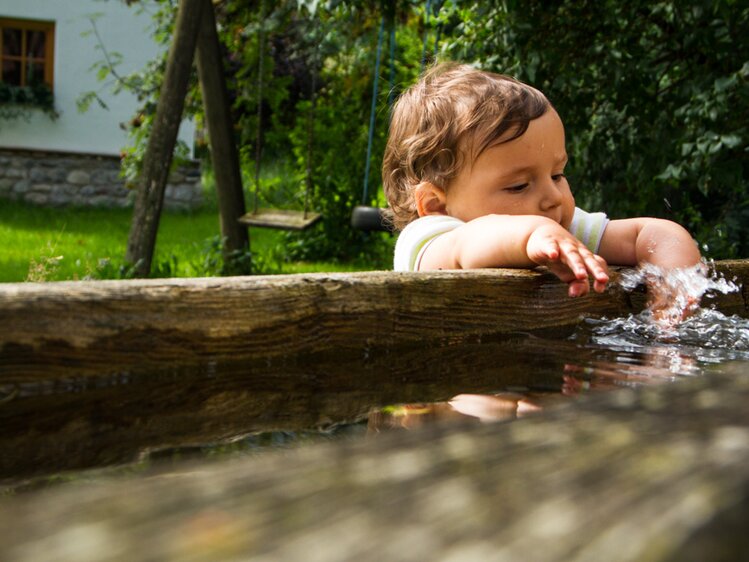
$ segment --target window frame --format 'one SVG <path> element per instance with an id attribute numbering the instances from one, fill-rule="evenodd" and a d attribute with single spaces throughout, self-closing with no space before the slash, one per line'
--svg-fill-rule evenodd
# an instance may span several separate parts
<path id="1" fill-rule="evenodd" d="M 2 75 L 1 71 L 3 60 L 21 61 L 21 85 L 16 87 L 28 87 L 26 81 L 27 61 L 38 62 L 42 61 L 44 65 L 44 82 L 53 92 L 54 84 L 54 55 L 55 21 L 33 20 L 16 18 L 0 17 L 0 82 L 2 82 Z M 9 56 L 3 54 L 3 36 L 2 32 L 3 28 L 23 29 L 21 56 Z M 26 39 L 28 31 L 41 31 L 45 33 L 45 46 L 44 59 L 29 57 L 26 53 Z"/>

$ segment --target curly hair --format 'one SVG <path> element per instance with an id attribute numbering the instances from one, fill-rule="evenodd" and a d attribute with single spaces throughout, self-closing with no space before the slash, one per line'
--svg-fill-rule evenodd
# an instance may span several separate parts
<path id="1" fill-rule="evenodd" d="M 466 162 L 472 162 L 489 146 L 508 142 L 523 135 L 531 121 L 545 114 L 552 105 L 540 91 L 510 77 L 476 69 L 468 65 L 455 63 L 440 63 L 427 71 L 418 82 L 403 93 L 394 106 L 382 169 L 383 185 L 390 209 L 390 220 L 395 228 L 399 230 L 418 217 L 413 191 L 421 182 L 428 181 L 444 190 Z"/>

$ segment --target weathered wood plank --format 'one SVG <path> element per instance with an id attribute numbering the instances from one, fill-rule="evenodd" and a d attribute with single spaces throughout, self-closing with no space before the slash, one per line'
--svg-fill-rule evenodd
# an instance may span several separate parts
<path id="1" fill-rule="evenodd" d="M 485 270 L 414 274 L 379 272 L 222 278 L 14 284 L 0 285 L 0 382 L 21 382 L 99 373 L 115 364 L 120 367 L 148 364 L 184 364 L 219 356 L 250 358 L 333 352 L 340 354 L 434 342 L 447 342 L 519 331 L 568 331 L 583 314 L 618 315 L 640 310 L 644 296 L 624 293 L 615 286 L 602 295 L 594 294 L 574 300 L 566 296 L 566 287 L 551 275 L 527 270 Z M 724 312 L 746 314 L 749 261 L 720 262 L 717 267 L 744 284 L 744 293 L 721 296 L 714 301 Z"/>
<path id="2" fill-rule="evenodd" d="M 745 526 L 749 513 L 749 376 L 744 367 L 666 385 L 623 390 L 578 400 L 575 404 L 509 424 L 442 428 L 388 435 L 366 442 L 323 445 L 216 465 L 196 465 L 174 473 L 147 478 L 74 485 L 8 499 L 0 506 L 0 547 L 7 558 L 21 562 L 41 560 L 328 560 L 519 560 L 548 561 L 739 560 L 749 547 Z"/>
<path id="3" fill-rule="evenodd" d="M 323 217 L 320 213 L 280 209 L 264 209 L 262 208 L 242 216 L 237 221 L 246 226 L 252 226 L 293 230 L 303 230 L 313 225 Z"/>

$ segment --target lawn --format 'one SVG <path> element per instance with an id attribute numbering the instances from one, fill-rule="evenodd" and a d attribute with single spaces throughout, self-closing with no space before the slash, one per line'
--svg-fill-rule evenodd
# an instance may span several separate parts
<path id="1" fill-rule="evenodd" d="M 47 208 L 2 200 L 0 204 L 0 241 L 3 249 L 0 258 L 0 282 L 77 280 L 87 278 L 111 278 L 120 276 L 119 268 L 123 262 L 132 214 L 131 209 Z M 173 277 L 204 276 L 214 274 L 209 261 L 217 256 L 219 229 L 218 213 L 215 209 L 207 207 L 194 212 L 164 213 L 161 219 L 153 265 L 154 276 Z M 283 231 L 251 228 L 250 235 L 253 254 L 262 256 L 272 272 L 289 273 L 320 271 L 347 271 L 371 269 L 366 263 L 288 262 L 283 259 Z"/>

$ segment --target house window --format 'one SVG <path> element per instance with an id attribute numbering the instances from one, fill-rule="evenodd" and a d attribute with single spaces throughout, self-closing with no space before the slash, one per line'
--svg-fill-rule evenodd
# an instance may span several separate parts
<path id="1" fill-rule="evenodd" d="M 8 86 L 25 87 L 32 87 L 44 84 L 52 88 L 53 84 L 54 22 L 0 18 L 0 81 Z"/>

